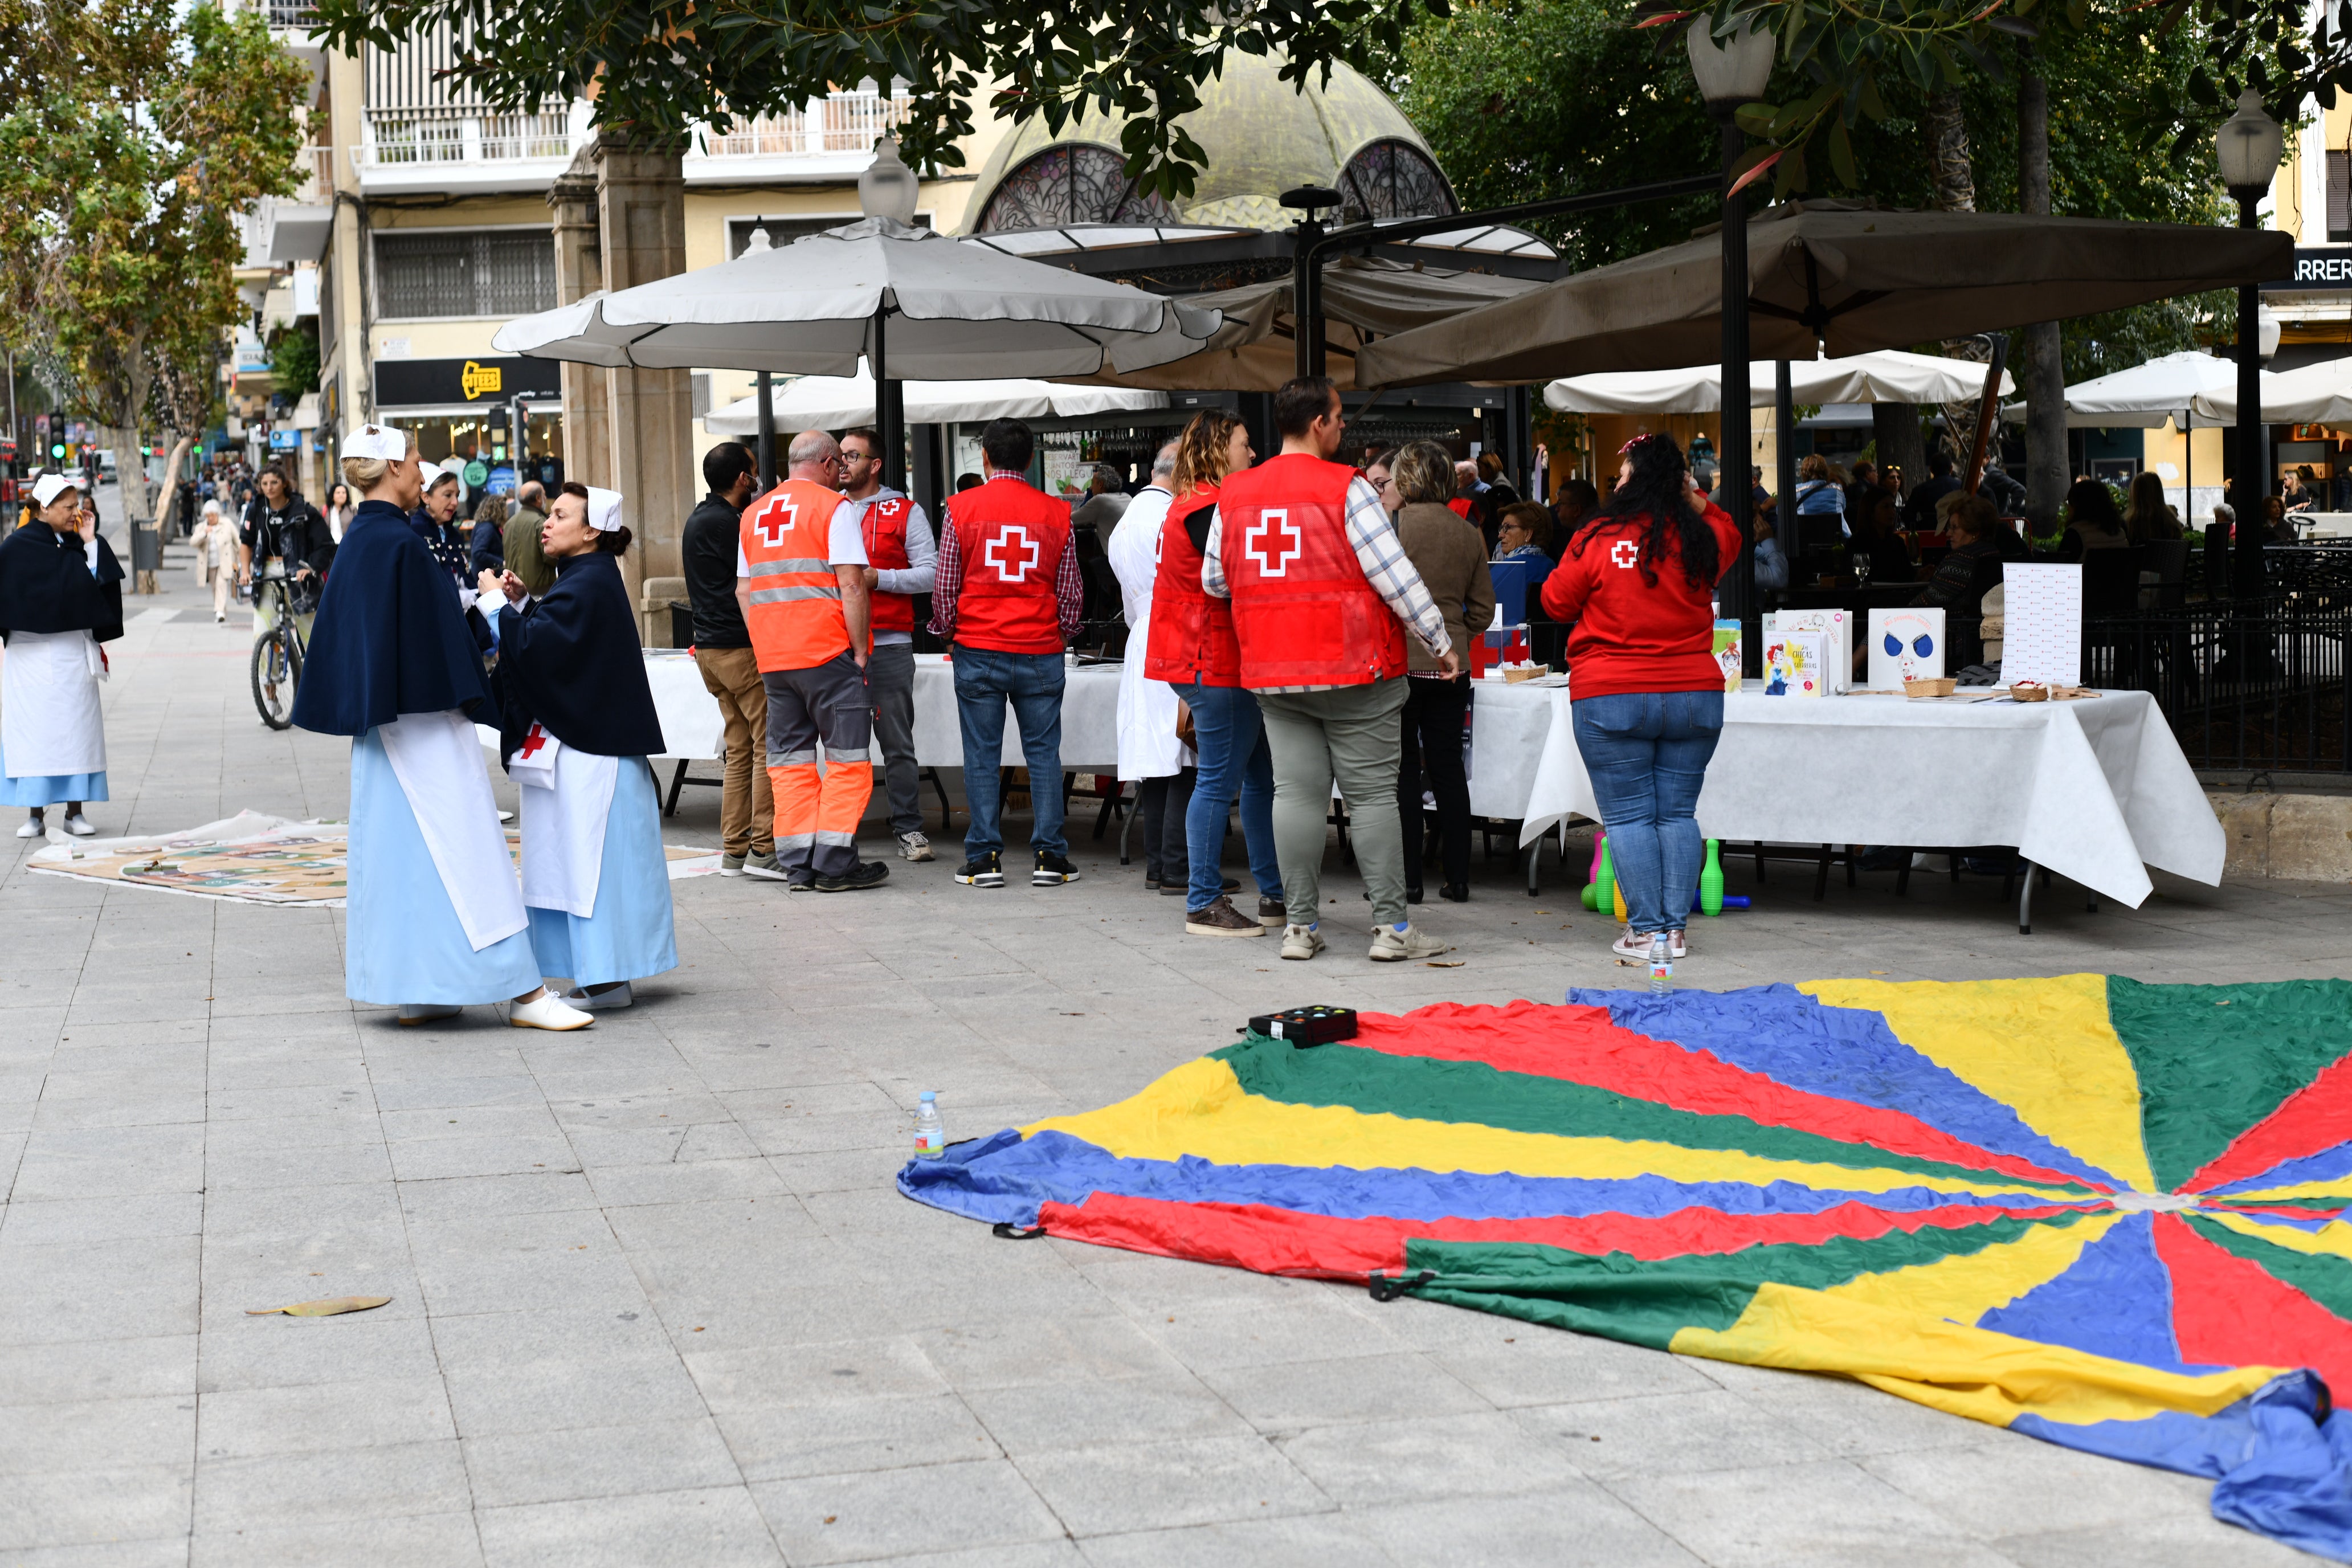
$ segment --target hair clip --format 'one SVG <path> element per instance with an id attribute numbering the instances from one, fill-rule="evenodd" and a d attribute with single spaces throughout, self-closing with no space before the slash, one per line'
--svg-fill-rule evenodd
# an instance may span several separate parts
<path id="1" fill-rule="evenodd" d="M 1622 457 L 1631 453 L 1634 448 L 1644 443 L 1657 438 L 1654 433 L 1643 433 L 1636 435 L 1620 447 L 1618 455 Z"/>

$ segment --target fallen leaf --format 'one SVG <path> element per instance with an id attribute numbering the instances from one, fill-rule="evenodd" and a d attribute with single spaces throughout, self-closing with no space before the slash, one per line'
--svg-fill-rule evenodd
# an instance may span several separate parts
<path id="1" fill-rule="evenodd" d="M 837 1516 L 824 1516 L 823 1522 L 828 1525 L 836 1521 Z"/>
<path id="2" fill-rule="evenodd" d="M 303 1317 L 320 1317 L 370 1310 L 387 1304 L 393 1299 L 386 1297 L 344 1297 L 305 1301 L 277 1308 L 247 1310 L 246 1315 L 267 1315 L 280 1314 Z"/>
<path id="3" fill-rule="evenodd" d="M 1446 968 L 1462 967 L 1465 961 L 1425 961 L 1425 966 L 1431 967 Z"/>

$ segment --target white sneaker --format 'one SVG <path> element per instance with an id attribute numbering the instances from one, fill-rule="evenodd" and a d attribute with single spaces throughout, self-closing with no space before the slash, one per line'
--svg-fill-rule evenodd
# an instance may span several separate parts
<path id="1" fill-rule="evenodd" d="M 1429 959 L 1451 951 L 1451 945 L 1439 942 L 1409 922 L 1402 932 L 1386 924 L 1373 928 L 1369 957 L 1375 962 L 1396 962 Z"/>
<path id="2" fill-rule="evenodd" d="M 634 1005 L 634 993 L 630 983 L 625 981 L 613 988 L 592 994 L 583 987 L 562 994 L 560 1000 L 569 1006 L 582 1010 L 619 1010 Z"/>
<path id="3" fill-rule="evenodd" d="M 64 826 L 66 831 L 77 837 L 95 837 L 98 831 L 82 815 L 77 813 L 67 817 Z"/>
<path id="4" fill-rule="evenodd" d="M 1327 944 L 1318 930 L 1310 926 L 1296 924 L 1286 924 L 1279 955 L 1286 960 L 1312 960 Z"/>
<path id="5" fill-rule="evenodd" d="M 919 829 L 898 835 L 901 857 L 910 862 L 927 862 L 934 859 L 934 853 L 929 838 Z"/>
<path id="6" fill-rule="evenodd" d="M 512 1004 L 509 1020 L 511 1026 L 537 1028 L 562 1032 L 588 1027 L 595 1022 L 592 1015 L 569 1005 L 551 992 L 544 992 L 532 1001 Z"/>
<path id="7" fill-rule="evenodd" d="M 16 837 L 23 839 L 46 837 L 46 827 L 44 819 L 38 816 L 29 816 L 17 831 Z"/>
<path id="8" fill-rule="evenodd" d="M 1685 931 L 1674 931 L 1669 933 L 1671 957 L 1677 961 L 1685 957 L 1687 950 L 1686 934 Z"/>
<path id="9" fill-rule="evenodd" d="M 452 1005 L 429 1005 L 418 1004 L 400 1005 L 397 1020 L 402 1026 L 410 1026 L 456 1016 L 461 1010 L 459 1006 Z"/>

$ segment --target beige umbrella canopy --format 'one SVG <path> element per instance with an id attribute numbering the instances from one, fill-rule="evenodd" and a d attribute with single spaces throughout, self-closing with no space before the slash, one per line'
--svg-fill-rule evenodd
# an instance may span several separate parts
<path id="1" fill-rule="evenodd" d="M 1418 268 L 1384 258 L 1349 256 L 1323 267 L 1321 283 L 1327 337 L 1328 372 L 1342 389 L 1355 387 L 1355 355 L 1366 334 L 1386 336 L 1430 326 L 1544 286 L 1538 282 L 1483 273 Z M 1200 351 L 1171 363 L 1129 372 L 1070 379 L 1095 384 L 1168 390 L 1223 390 L 1272 392 L 1296 374 L 1296 317 L 1291 309 L 1292 279 L 1287 277 L 1185 299 L 1192 307 L 1223 311 L 1223 321 Z"/>
<path id="2" fill-rule="evenodd" d="M 1839 357 L 2108 310 L 2181 294 L 2289 276 L 2293 237 L 2269 231 L 1990 213 L 1895 211 L 1848 203 L 1806 202 L 1773 207 L 1748 225 L 1751 352 L 1757 358 L 1811 361 L 1819 351 Z M 1451 321 L 1367 345 L 1358 357 L 1357 378 L 1367 386 L 1454 380 L 1525 382 L 1602 372 L 1670 369 L 1715 362 L 1721 356 L 1721 241 L 1711 232 L 1691 241 L 1566 279 Z"/>

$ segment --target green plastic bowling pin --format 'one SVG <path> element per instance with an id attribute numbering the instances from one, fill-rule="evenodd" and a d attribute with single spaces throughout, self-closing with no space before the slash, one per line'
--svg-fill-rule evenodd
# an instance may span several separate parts
<path id="1" fill-rule="evenodd" d="M 1613 869 L 1613 858 L 1609 845 L 1604 838 L 1602 842 L 1599 874 L 1592 886 L 1595 910 L 1613 910 L 1615 903 L 1615 879 Z"/>
<path id="2" fill-rule="evenodd" d="M 1706 842 L 1706 857 L 1699 879 L 1698 889 L 1701 910 L 1708 916 L 1719 916 L 1724 907 L 1724 877 L 1720 862 L 1721 840 L 1710 838 Z"/>

